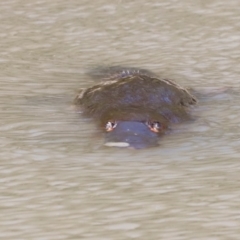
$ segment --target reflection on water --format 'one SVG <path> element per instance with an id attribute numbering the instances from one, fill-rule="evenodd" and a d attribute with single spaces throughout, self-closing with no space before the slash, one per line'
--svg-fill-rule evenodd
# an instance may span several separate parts
<path id="1" fill-rule="evenodd" d="M 0 34 L 1 38 L 0 77 L 1 84 L 0 105 L 1 111 L 0 196 L 0 236 L 4 239 L 141 239 L 238 239 L 240 219 L 238 215 L 239 183 L 239 147 L 240 143 L 239 124 L 239 55 L 239 1 L 231 0 L 227 2 L 214 0 L 206 2 L 178 1 L 117 1 L 113 3 L 107 0 L 103 0 L 92 3 L 85 1 L 23 1 L 13 0 L 0 2 Z M 72 109 L 71 102 L 78 88 L 90 86 L 97 81 L 87 77 L 84 73 L 93 67 L 101 65 L 119 65 L 146 68 L 162 76 L 171 78 L 183 85 L 200 91 L 212 88 L 223 88 L 228 90 L 213 94 L 200 94 L 198 107 L 193 111 L 196 121 L 180 126 L 162 139 L 160 148 L 137 151 L 102 147 L 102 137 L 91 120 L 83 118 Z"/>

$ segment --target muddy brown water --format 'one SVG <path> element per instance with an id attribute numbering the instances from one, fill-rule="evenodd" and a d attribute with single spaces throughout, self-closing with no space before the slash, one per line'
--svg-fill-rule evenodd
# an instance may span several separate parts
<path id="1" fill-rule="evenodd" d="M 2 0 L 0 4 L 0 114 L 1 119 L 0 154 L 0 238 L 5 239 L 47 239 L 51 240 L 68 239 L 114 240 L 127 239 L 197 239 L 212 240 L 239 239 L 240 233 L 240 134 L 239 130 L 240 54 L 240 4 L 238 0 L 220 1 L 216 0 L 206 1 L 154 1 L 117 1 L 101 0 L 93 2 L 88 1 Z M 91 121 L 76 114 L 70 106 L 78 88 L 91 86 L 95 82 L 86 76 L 85 72 L 98 65 L 121 65 L 145 68 L 161 76 L 172 79 L 183 86 L 196 89 L 233 88 L 232 90 L 200 98 L 198 106 L 192 111 L 197 121 L 180 126 L 173 133 L 162 138 L 160 147 L 138 151 L 102 147 L 103 139 Z"/>

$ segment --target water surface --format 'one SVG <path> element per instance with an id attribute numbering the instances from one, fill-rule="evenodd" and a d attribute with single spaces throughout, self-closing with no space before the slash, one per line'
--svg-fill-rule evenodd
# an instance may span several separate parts
<path id="1" fill-rule="evenodd" d="M 0 158 L 0 196 L 0 236 L 4 239 L 92 239 L 205 239 L 238 239 L 240 233 L 239 200 L 240 194 L 239 173 L 240 169 L 239 156 L 240 135 L 239 131 L 240 51 L 240 38 L 239 34 L 240 20 L 239 10 L 240 4 L 237 0 L 223 1 L 174 1 L 116 1 L 102 0 L 94 2 L 78 1 L 12 0 L 0 2 L 0 86 L 1 132 L 0 143 L 1 147 Z M 163 77 L 173 79 L 180 84 L 200 91 L 208 89 L 232 89 L 214 94 L 201 95 L 197 108 L 193 111 L 196 121 L 181 126 L 161 140 L 159 148 L 136 151 L 125 149 L 115 149 L 102 146 L 103 140 L 94 123 L 78 114 L 72 109 L 71 104 L 78 88 L 91 86 L 95 82 L 86 76 L 85 72 L 98 65 L 123 65 L 148 69 Z"/>

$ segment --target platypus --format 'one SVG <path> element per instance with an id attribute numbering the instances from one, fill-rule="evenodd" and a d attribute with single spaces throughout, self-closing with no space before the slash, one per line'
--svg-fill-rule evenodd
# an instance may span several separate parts
<path id="1" fill-rule="evenodd" d="M 164 134 L 171 124 L 180 123 L 189 120 L 191 117 L 188 108 L 191 105 L 196 104 L 197 100 L 187 89 L 183 88 L 171 80 L 159 78 L 154 74 L 149 71 L 135 68 L 111 67 L 92 72 L 100 74 L 92 74 L 95 78 L 99 78 L 102 82 L 81 91 L 76 97 L 74 101 L 76 105 L 81 107 L 84 113 L 91 117 L 96 121 L 106 134 L 105 145 L 108 146 L 129 147 L 139 149 L 158 146 L 159 137 Z"/>

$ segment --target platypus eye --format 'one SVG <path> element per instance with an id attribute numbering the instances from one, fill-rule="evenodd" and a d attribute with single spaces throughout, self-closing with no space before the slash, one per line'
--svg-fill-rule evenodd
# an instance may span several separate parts
<path id="1" fill-rule="evenodd" d="M 146 122 L 147 126 L 149 127 L 151 131 L 156 132 L 156 133 L 159 132 L 162 127 L 160 123 L 155 121 L 152 122 L 148 121 L 150 122 Z"/>
<path id="2" fill-rule="evenodd" d="M 109 131 L 107 132 L 111 131 L 117 126 L 117 122 L 115 121 L 109 121 L 108 123 L 107 121 L 106 127 L 105 125 L 106 131 Z"/>

